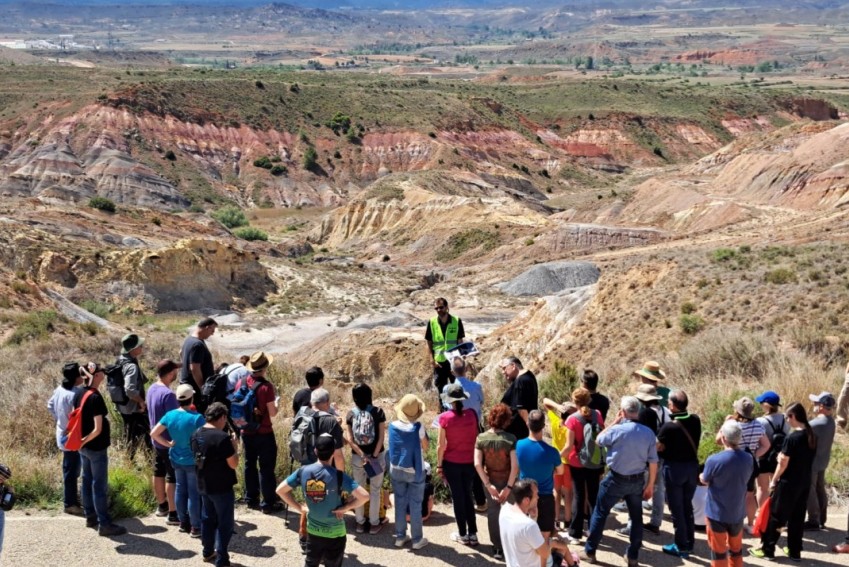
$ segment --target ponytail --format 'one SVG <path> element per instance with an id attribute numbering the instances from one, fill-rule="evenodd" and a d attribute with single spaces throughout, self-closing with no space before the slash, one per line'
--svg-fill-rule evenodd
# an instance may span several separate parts
<path id="1" fill-rule="evenodd" d="M 460 401 L 456 401 L 452 403 L 453 409 L 456 415 L 461 415 L 463 412 L 463 403 Z"/>

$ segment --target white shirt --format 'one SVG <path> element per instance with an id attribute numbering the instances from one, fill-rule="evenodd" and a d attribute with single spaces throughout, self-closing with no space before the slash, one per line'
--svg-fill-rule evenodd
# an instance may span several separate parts
<path id="1" fill-rule="evenodd" d="M 56 438 L 58 449 L 65 451 L 64 446 L 66 439 L 65 432 L 67 428 L 70 413 L 74 408 L 74 402 L 75 390 L 67 390 L 60 385 L 54 391 L 47 405 L 48 409 L 56 421 Z"/>
<path id="2" fill-rule="evenodd" d="M 536 521 L 524 514 L 518 506 L 505 503 L 501 508 L 499 515 L 500 534 L 507 567 L 540 567 L 540 557 L 537 551 L 545 542 L 538 525 Z"/>
<path id="3" fill-rule="evenodd" d="M 224 369 L 224 374 L 227 376 L 228 384 L 227 390 L 228 394 L 234 392 L 237 383 L 241 380 L 245 380 L 250 375 L 250 371 L 241 363 L 232 363 Z"/>

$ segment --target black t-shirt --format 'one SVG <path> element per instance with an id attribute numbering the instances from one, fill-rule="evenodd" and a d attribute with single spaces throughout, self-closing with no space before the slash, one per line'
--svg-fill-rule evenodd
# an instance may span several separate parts
<path id="1" fill-rule="evenodd" d="M 312 419 L 317 420 L 316 429 L 318 436 L 326 433 L 331 435 L 334 439 L 335 449 L 341 449 L 344 445 L 343 430 L 336 417 L 328 413 L 314 410 L 311 407 L 304 412 L 316 416 Z"/>
<path id="2" fill-rule="evenodd" d="M 311 395 L 312 391 L 308 388 L 304 388 L 297 391 L 293 398 L 292 404 L 293 414 L 295 416 L 302 407 L 309 407 L 311 404 Z"/>
<path id="3" fill-rule="evenodd" d="M 206 345 L 203 341 L 193 336 L 189 336 L 184 341 L 181 352 L 181 359 L 182 365 L 180 383 L 192 385 L 195 390 L 196 394 L 200 394 L 200 385 L 196 384 L 191 371 L 190 364 L 195 363 L 201 364 L 201 374 L 205 380 L 215 373 L 212 355 Z"/>
<path id="4" fill-rule="evenodd" d="M 666 461 L 675 462 L 698 462 L 697 450 L 699 445 L 701 434 L 701 424 L 700 419 L 697 415 L 684 412 L 671 415 L 673 420 L 662 425 L 659 430 L 657 436 L 658 441 L 664 444 L 664 451 L 659 452 L 659 456 Z M 689 433 L 693 443 L 689 441 L 682 427 Z M 695 453 L 692 445 L 695 444 Z"/>
<path id="5" fill-rule="evenodd" d="M 386 417 L 384 411 L 380 408 L 372 406 L 369 410 L 373 418 L 375 426 L 375 442 L 365 445 L 359 445 L 360 449 L 367 455 L 372 455 L 375 449 L 379 435 L 379 430 L 380 424 L 386 422 Z M 346 416 L 346 422 L 350 428 L 353 428 L 354 413 L 352 409 Z M 381 447 L 381 452 L 383 451 L 383 447 Z"/>
<path id="6" fill-rule="evenodd" d="M 527 438 L 530 434 L 526 423 L 519 414 L 518 410 L 522 409 L 529 412 L 538 408 L 538 388 L 535 376 L 531 371 L 526 370 L 515 379 L 510 385 L 502 398 L 501 402 L 509 406 L 513 412 L 513 419 L 506 431 L 516 436 L 517 440 Z"/>
<path id="7" fill-rule="evenodd" d="M 74 398 L 74 407 L 78 408 L 86 392 L 93 391 L 86 401 L 82 411 L 82 436 L 84 437 L 94 430 L 94 418 L 99 415 L 103 416 L 102 423 L 102 431 L 97 437 L 84 445 L 85 448 L 95 451 L 107 449 L 110 445 L 111 441 L 111 433 L 107 407 L 103 398 L 99 392 L 90 388 L 79 388 L 75 391 Z"/>
<path id="8" fill-rule="evenodd" d="M 650 407 L 643 405 L 640 410 L 638 417 L 637 422 L 649 428 L 657 435 L 659 427 L 659 421 L 658 414 Z"/>
<path id="9" fill-rule="evenodd" d="M 589 404 L 589 408 L 599 411 L 604 421 L 606 422 L 610 406 L 610 402 L 607 397 L 599 393 L 596 392 L 591 394 L 591 400 Z"/>
<path id="10" fill-rule="evenodd" d="M 812 472 L 811 464 L 814 458 L 816 450 L 809 447 L 807 437 L 805 431 L 800 430 L 798 431 L 792 431 L 785 439 L 781 452 L 789 457 L 789 462 L 785 471 L 780 478 L 780 480 L 795 484 L 804 485 L 809 485 Z"/>
<path id="11" fill-rule="evenodd" d="M 197 440 L 199 449 L 204 456 L 203 468 L 198 468 L 198 489 L 201 494 L 218 494 L 231 491 L 233 486 L 237 483 L 236 471 L 227 463 L 227 459 L 236 453 L 229 435 L 223 431 L 215 428 L 201 427 L 193 433 L 193 437 Z"/>
<path id="12" fill-rule="evenodd" d="M 465 338 L 464 329 L 462 320 L 458 318 L 458 333 L 457 338 L 458 342 Z M 429 320 L 426 326 L 425 341 L 433 341 L 431 326 Z M 450 315 L 448 319 L 443 325 L 443 322 L 437 318 L 438 323 L 441 329 L 444 337 L 448 325 L 450 322 Z"/>

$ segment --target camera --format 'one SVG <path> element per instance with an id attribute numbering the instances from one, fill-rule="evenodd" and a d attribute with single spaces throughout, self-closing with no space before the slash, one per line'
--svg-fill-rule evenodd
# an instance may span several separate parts
<path id="1" fill-rule="evenodd" d="M 16 501 L 16 497 L 12 489 L 4 484 L 0 485 L 0 509 L 5 511 L 9 511 L 13 508 Z"/>

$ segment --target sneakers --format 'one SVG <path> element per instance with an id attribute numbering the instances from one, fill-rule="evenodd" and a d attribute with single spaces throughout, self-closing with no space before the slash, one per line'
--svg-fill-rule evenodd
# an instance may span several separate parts
<path id="1" fill-rule="evenodd" d="M 803 530 L 806 531 L 821 531 L 822 529 L 821 525 L 817 522 L 806 521 L 803 525 Z"/>
<path id="2" fill-rule="evenodd" d="M 797 563 L 801 562 L 801 558 L 792 556 L 790 553 L 789 547 L 785 547 L 781 549 L 787 557 L 792 561 Z"/>
<path id="3" fill-rule="evenodd" d="M 179 524 L 179 529 L 178 531 L 182 533 L 190 533 L 191 531 L 191 526 L 189 522 L 184 522 Z"/>
<path id="4" fill-rule="evenodd" d="M 97 517 L 93 516 L 91 517 L 87 517 L 86 520 L 86 527 L 89 528 L 97 529 L 99 525 L 99 521 L 98 521 Z"/>
<path id="5" fill-rule="evenodd" d="M 394 543 L 395 547 L 397 548 L 401 548 L 405 545 L 411 541 L 411 537 L 407 536 L 396 537 Z"/>
<path id="6" fill-rule="evenodd" d="M 128 533 L 125 527 L 115 524 L 109 524 L 107 525 L 101 525 L 98 529 L 98 535 L 108 537 L 122 535 Z"/>
<path id="7" fill-rule="evenodd" d="M 580 543 L 580 539 L 573 538 L 568 532 L 562 532 L 559 534 L 568 544 L 573 545 Z"/>
<path id="8" fill-rule="evenodd" d="M 643 500 L 642 505 L 643 510 L 648 511 L 652 511 L 653 507 L 651 501 L 644 501 Z"/>
<path id="9" fill-rule="evenodd" d="M 629 536 L 631 530 L 630 526 L 626 525 L 625 526 L 618 528 L 615 529 L 615 532 L 618 533 L 622 535 Z"/>
<path id="10" fill-rule="evenodd" d="M 411 546 L 413 550 L 419 550 L 426 546 L 430 542 L 425 538 L 423 538 L 417 542 L 414 542 Z"/>
<path id="11" fill-rule="evenodd" d="M 580 560 L 590 564 L 594 564 L 597 562 L 596 555 L 593 551 L 592 553 L 586 551 L 584 548 L 579 553 Z"/>
<path id="12" fill-rule="evenodd" d="M 493 553 L 493 558 L 497 561 L 504 561 L 504 556 L 502 550 L 496 548 Z M 849 545 L 846 546 L 849 547 Z"/>
<path id="13" fill-rule="evenodd" d="M 775 560 L 774 555 L 767 555 L 763 548 L 749 548 L 748 552 L 752 557 L 770 560 Z"/>
<path id="14" fill-rule="evenodd" d="M 164 502 L 159 504 L 158 505 L 155 514 L 156 517 L 164 517 L 168 515 L 169 511 L 168 502 Z"/>
<path id="15" fill-rule="evenodd" d="M 625 560 L 627 566 L 630 567 L 638 567 L 638 560 L 636 559 L 630 559 L 627 555 L 627 553 L 623 555 L 623 559 Z"/>
<path id="16" fill-rule="evenodd" d="M 478 538 L 476 534 L 471 534 L 468 536 L 469 540 L 469 545 L 473 547 L 478 546 L 479 542 Z"/>
<path id="17" fill-rule="evenodd" d="M 180 521 L 176 511 L 172 511 L 174 512 L 168 512 L 166 523 L 167 525 L 178 526 L 180 525 Z"/>
<path id="18" fill-rule="evenodd" d="M 675 543 L 663 545 L 662 550 L 665 554 L 681 558 L 689 558 L 689 550 L 683 550 L 679 549 Z"/>
<path id="19" fill-rule="evenodd" d="M 753 526 L 746 524 L 744 527 L 745 534 L 750 537 L 754 537 L 754 530 Z"/>
<path id="20" fill-rule="evenodd" d="M 475 508 L 476 512 L 480 513 L 484 513 L 487 511 L 488 507 L 487 503 L 484 503 L 479 505 L 475 505 Z"/>
<path id="21" fill-rule="evenodd" d="M 831 551 L 835 553 L 849 553 L 849 542 L 845 542 L 845 543 L 838 544 L 832 547 Z"/>
<path id="22" fill-rule="evenodd" d="M 370 526 L 369 533 L 371 535 L 375 535 L 379 533 L 382 529 L 386 522 L 382 523 L 379 522 L 375 525 Z"/>
<path id="23" fill-rule="evenodd" d="M 365 531 L 365 523 L 356 523 L 355 530 L 356 534 L 363 534 Z"/>
<path id="24" fill-rule="evenodd" d="M 660 530 L 660 526 L 656 526 L 652 524 L 644 524 L 643 527 L 644 531 L 647 531 L 655 535 L 660 535 L 661 531 Z"/>
<path id="25" fill-rule="evenodd" d="M 625 501 L 621 501 L 619 502 L 613 506 L 613 510 L 617 512 L 626 512 L 628 511 L 626 502 Z"/>
<path id="26" fill-rule="evenodd" d="M 201 538 L 201 529 L 192 527 L 189 532 L 191 538 Z"/>
<path id="27" fill-rule="evenodd" d="M 68 506 L 64 508 L 64 513 L 71 515 L 78 516 L 85 516 L 85 513 L 82 507 L 78 505 L 71 505 L 73 506 Z"/>
<path id="28" fill-rule="evenodd" d="M 279 502 L 274 502 L 276 503 L 261 507 L 261 512 L 264 514 L 274 514 L 283 511 L 285 507 L 283 503 Z"/>
<path id="29" fill-rule="evenodd" d="M 211 554 L 203 556 L 203 561 L 207 563 L 214 563 L 216 560 L 218 556 L 217 552 L 213 551 Z"/>
<path id="30" fill-rule="evenodd" d="M 450 536 L 451 541 L 457 542 L 466 545 L 470 545 L 470 537 L 467 535 L 460 535 L 459 532 L 452 532 Z"/>

